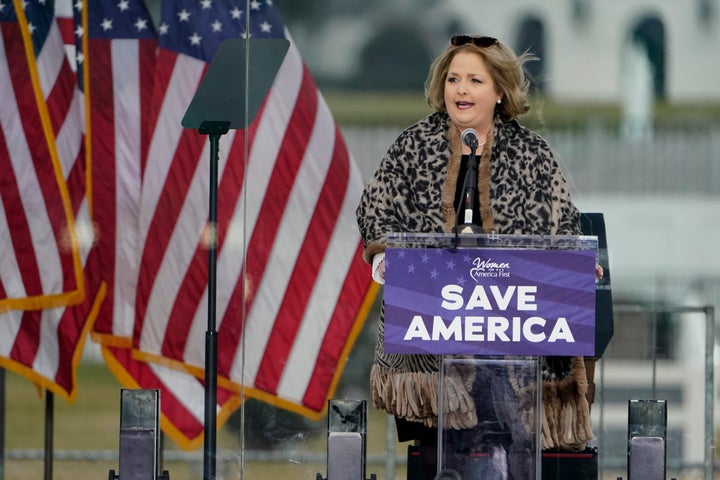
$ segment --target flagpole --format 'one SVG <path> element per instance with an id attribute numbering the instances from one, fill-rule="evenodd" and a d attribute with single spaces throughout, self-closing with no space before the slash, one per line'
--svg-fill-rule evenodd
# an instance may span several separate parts
<path id="1" fill-rule="evenodd" d="M 0 480 L 4 480 L 5 456 L 5 433 L 6 411 L 5 393 L 6 377 L 4 368 L 0 366 Z"/>
<path id="2" fill-rule="evenodd" d="M 209 212 L 207 231 L 208 251 L 208 319 L 205 343 L 205 394 L 204 417 L 204 441 L 203 476 L 204 480 L 214 480 L 216 476 L 216 453 L 217 421 L 216 416 L 217 394 L 217 351 L 218 341 L 216 324 L 217 251 L 218 237 L 217 232 L 219 140 L 222 135 L 228 132 L 230 123 L 225 121 L 205 121 L 200 124 L 199 133 L 209 135 L 210 145 L 210 167 Z"/>
<path id="3" fill-rule="evenodd" d="M 54 441 L 54 394 L 46 389 L 45 394 L 45 429 L 44 452 L 44 480 L 52 480 L 53 476 Z"/>

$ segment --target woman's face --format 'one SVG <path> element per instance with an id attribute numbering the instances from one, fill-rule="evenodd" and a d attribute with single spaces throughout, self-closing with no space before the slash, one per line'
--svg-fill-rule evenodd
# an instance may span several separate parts
<path id="1" fill-rule="evenodd" d="M 486 135 L 491 126 L 495 107 L 501 96 L 496 90 L 496 86 L 482 56 L 476 53 L 461 51 L 456 54 L 451 61 L 445 83 L 444 96 L 446 107 L 451 120 L 460 130 L 467 128 L 475 128 L 481 136 Z"/>

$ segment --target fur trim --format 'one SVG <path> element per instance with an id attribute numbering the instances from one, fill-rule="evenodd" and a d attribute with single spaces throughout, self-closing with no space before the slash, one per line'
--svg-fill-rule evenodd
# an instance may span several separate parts
<path id="1" fill-rule="evenodd" d="M 441 205 L 444 222 L 444 230 L 448 233 L 452 232 L 457 222 L 457 216 L 456 207 L 454 204 L 459 172 L 461 167 L 462 149 L 460 134 L 457 128 L 451 123 L 448 129 L 448 136 L 451 155 L 447 165 L 448 172 L 442 187 Z"/>
<path id="2" fill-rule="evenodd" d="M 541 446 L 543 450 L 562 448 L 575 451 L 584 449 L 593 436 L 591 425 L 589 406 L 585 393 L 587 389 L 588 381 L 585 374 L 583 357 L 573 357 L 570 361 L 569 370 L 566 377 L 561 380 L 554 379 L 546 379 L 542 385 L 542 408 L 541 427 L 542 433 Z M 520 381 L 511 371 L 510 380 L 517 396 L 524 424 L 528 431 L 535 431 L 535 420 L 534 416 L 536 392 L 534 384 Z"/>
<path id="3" fill-rule="evenodd" d="M 560 448 L 578 451 L 584 449 L 593 437 L 589 407 L 586 396 L 588 385 L 583 357 L 572 357 L 571 362 L 571 368 L 569 376 L 560 381 L 545 381 L 543 387 L 543 449 Z"/>
<path id="4" fill-rule="evenodd" d="M 421 423 L 429 427 L 437 427 L 439 389 L 437 373 L 409 372 L 402 373 L 374 364 L 370 372 L 371 398 L 374 406 L 398 417 Z M 444 428 L 453 429 L 465 429 L 477 425 L 477 417 L 473 400 L 469 392 L 466 378 L 456 371 L 448 374 L 445 379 L 444 420 Z"/>
<path id="5" fill-rule="evenodd" d="M 547 449 L 554 448 L 560 445 L 560 440 L 558 433 L 560 430 L 559 412 L 561 409 L 561 403 L 558 394 L 558 384 L 556 380 L 543 382 L 542 394 L 543 396 L 542 401 L 543 415 L 542 424 L 543 428 L 542 437 L 542 448 Z"/>
<path id="6" fill-rule="evenodd" d="M 486 139 L 486 143 L 481 154 L 478 171 L 478 184 L 479 206 L 482 224 L 483 229 L 485 233 L 492 233 L 496 231 L 491 204 L 491 197 L 490 193 L 491 187 L 491 171 L 490 158 L 493 145 L 493 137 L 494 128 L 491 128 Z"/>

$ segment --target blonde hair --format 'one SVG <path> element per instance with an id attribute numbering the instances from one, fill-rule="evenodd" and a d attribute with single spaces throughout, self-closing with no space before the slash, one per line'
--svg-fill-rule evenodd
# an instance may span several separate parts
<path id="1" fill-rule="evenodd" d="M 502 95 L 500 103 L 496 105 L 496 112 L 504 121 L 508 121 L 529 111 L 528 95 L 530 83 L 525 74 L 523 66 L 528 61 L 537 60 L 535 56 L 526 51 L 519 55 L 503 43 L 499 41 L 493 45 L 488 47 L 475 46 L 472 42 L 457 46 L 450 45 L 444 52 L 433 61 L 425 85 L 425 93 L 427 104 L 437 112 L 447 112 L 444 97 L 445 83 L 451 61 L 457 53 L 462 52 L 476 53 L 482 57 L 493 79 L 498 93 Z"/>

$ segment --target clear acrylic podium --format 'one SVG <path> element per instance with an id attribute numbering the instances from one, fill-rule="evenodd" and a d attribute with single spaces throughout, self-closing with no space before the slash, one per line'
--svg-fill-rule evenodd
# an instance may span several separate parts
<path id="1" fill-rule="evenodd" d="M 596 236 L 561 236 L 397 233 L 388 235 L 385 278 L 385 349 L 387 353 L 431 354 L 440 356 L 437 405 L 438 419 L 438 471 L 455 470 L 465 479 L 505 479 L 510 474 L 515 478 L 541 478 L 542 422 L 542 379 L 540 359 L 544 356 L 595 356 L 595 267 L 598 257 L 598 240 Z M 456 428 L 458 416 L 471 418 L 472 428 Z"/>

